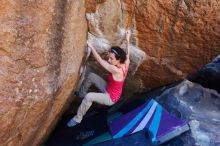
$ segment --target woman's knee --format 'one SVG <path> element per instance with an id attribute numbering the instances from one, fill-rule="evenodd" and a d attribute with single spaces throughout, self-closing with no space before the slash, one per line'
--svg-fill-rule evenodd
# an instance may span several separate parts
<path id="1" fill-rule="evenodd" d="M 87 93 L 85 97 L 85 100 L 91 102 L 92 102 L 92 93 Z"/>
<path id="2" fill-rule="evenodd" d="M 91 72 L 90 72 L 87 77 L 89 80 L 95 80 L 97 75 L 95 73 Z"/>

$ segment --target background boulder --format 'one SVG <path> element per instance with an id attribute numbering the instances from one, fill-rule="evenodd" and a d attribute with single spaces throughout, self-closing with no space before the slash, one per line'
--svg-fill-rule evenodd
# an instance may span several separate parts
<path id="1" fill-rule="evenodd" d="M 171 113 L 176 116 L 182 119 L 187 120 L 190 126 L 190 131 L 176 138 L 167 144 L 166 146 L 179 145 L 190 146 L 194 145 L 203 146 L 216 146 L 220 144 L 220 132 L 219 128 L 220 122 L 220 95 L 214 90 L 205 88 L 198 84 L 185 80 L 177 85 L 164 91 L 161 95 L 157 97 L 157 99 L 161 105 Z"/>

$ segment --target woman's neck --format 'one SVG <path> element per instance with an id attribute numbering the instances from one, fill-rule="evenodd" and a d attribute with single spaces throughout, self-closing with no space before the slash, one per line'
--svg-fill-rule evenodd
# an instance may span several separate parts
<path id="1" fill-rule="evenodd" d="M 116 65 L 116 67 L 121 68 L 122 68 L 124 64 L 120 64 L 120 63 Z"/>

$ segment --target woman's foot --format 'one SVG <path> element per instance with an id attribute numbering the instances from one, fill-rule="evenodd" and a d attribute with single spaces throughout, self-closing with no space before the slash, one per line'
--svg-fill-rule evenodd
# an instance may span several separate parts
<path id="1" fill-rule="evenodd" d="M 67 124 L 68 127 L 73 127 L 77 125 L 78 124 L 80 124 L 73 119 L 75 118 L 71 118 L 71 120 L 69 120 L 69 122 Z"/>

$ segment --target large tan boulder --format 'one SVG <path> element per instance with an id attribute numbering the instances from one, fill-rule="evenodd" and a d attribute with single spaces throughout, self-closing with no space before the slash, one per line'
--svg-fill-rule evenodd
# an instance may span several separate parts
<path id="1" fill-rule="evenodd" d="M 85 17 L 85 12 L 84 1 L 80 0 L 60 0 L 32 1 L 4 0 L 0 2 L 0 80 L 0 146 L 23 146 L 40 145 L 45 139 L 51 131 L 58 120 L 62 112 L 70 100 L 70 96 L 75 87 L 78 78 L 79 70 L 82 60 L 84 52 L 84 45 L 87 35 L 87 23 Z"/>
<path id="2" fill-rule="evenodd" d="M 213 0 L 192 1 L 178 0 L 174 1 L 156 0 L 87 0 L 86 4 L 90 38 L 95 44 L 99 52 L 106 52 L 111 45 L 117 45 L 124 46 L 123 37 L 124 39 L 124 31 L 131 28 L 132 32 L 131 60 L 132 62 L 128 79 L 126 82 L 126 92 L 129 91 L 136 92 L 145 91 L 183 79 L 188 75 L 195 72 L 214 58 L 220 53 L 220 2 Z M 100 69 L 91 62 L 90 63 L 92 68 L 96 70 Z"/>

